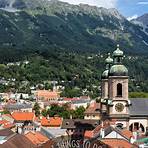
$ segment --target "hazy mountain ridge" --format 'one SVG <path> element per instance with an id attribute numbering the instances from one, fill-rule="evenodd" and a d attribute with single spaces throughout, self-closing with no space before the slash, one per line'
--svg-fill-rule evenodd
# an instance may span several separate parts
<path id="1" fill-rule="evenodd" d="M 0 26 L 1 24 L 0 33 L 0 45 L 1 51 L 10 49 L 17 50 L 17 53 L 21 51 L 26 52 L 33 52 L 37 50 L 62 49 L 70 50 L 75 51 L 89 51 L 93 52 L 100 51 L 110 50 L 118 43 L 122 44 L 121 45 L 127 52 L 138 53 L 148 52 L 148 36 L 142 29 L 142 28 L 128 21 L 115 9 L 109 9 L 101 8 L 85 5 L 70 5 L 70 4 L 53 0 L 52 1 L 42 0 L 15 0 L 10 4 L 10 0 L 4 0 L 0 2 L 0 7 L 4 9 L 12 8 L 16 10 L 16 12 L 11 13 L 0 9 Z"/>
<path id="2" fill-rule="evenodd" d="M 144 25 L 148 26 L 148 13 L 145 14 L 137 18 L 136 20 L 143 23 Z"/>
<path id="3" fill-rule="evenodd" d="M 148 13 L 147 13 L 143 15 L 137 18 L 138 19 L 133 19 L 132 21 L 133 23 L 138 25 L 142 27 L 144 32 L 148 35 Z"/>

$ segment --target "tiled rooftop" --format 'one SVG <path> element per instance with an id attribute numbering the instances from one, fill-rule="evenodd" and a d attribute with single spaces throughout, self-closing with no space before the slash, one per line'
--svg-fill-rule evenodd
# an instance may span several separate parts
<path id="1" fill-rule="evenodd" d="M 13 111 L 12 116 L 14 119 L 14 120 L 21 121 L 27 121 L 25 120 L 33 121 L 34 117 L 35 119 L 35 114 L 32 112 L 14 112 Z"/>
<path id="2" fill-rule="evenodd" d="M 31 132 L 29 132 L 26 134 L 25 135 L 32 143 L 36 145 L 44 143 L 48 141 L 49 139 L 45 136 L 39 132 L 33 132 L 35 133 Z"/>

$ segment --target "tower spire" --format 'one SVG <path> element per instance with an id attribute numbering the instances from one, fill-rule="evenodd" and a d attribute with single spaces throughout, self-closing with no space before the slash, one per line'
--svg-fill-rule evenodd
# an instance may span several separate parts
<path id="1" fill-rule="evenodd" d="M 120 48 L 119 44 L 117 44 L 117 48 L 113 53 L 114 60 L 114 64 L 121 64 L 122 63 L 122 59 L 124 54 L 122 50 L 120 50 Z"/>
<path id="2" fill-rule="evenodd" d="M 110 55 L 112 54 L 108 53 L 108 57 L 105 59 L 106 69 L 103 73 L 102 75 L 102 79 L 108 79 L 108 76 L 109 70 L 113 62 L 113 60 Z"/>

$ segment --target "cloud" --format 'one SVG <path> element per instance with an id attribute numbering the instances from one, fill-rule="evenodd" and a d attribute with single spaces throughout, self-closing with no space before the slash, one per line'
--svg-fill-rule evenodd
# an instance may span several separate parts
<path id="1" fill-rule="evenodd" d="M 115 8 L 117 4 L 117 0 L 61 0 L 59 1 L 67 2 L 73 4 L 81 4 L 79 3 L 87 4 L 100 7 L 111 8 Z"/>
<path id="2" fill-rule="evenodd" d="M 137 3 L 139 5 L 148 5 L 148 2 L 142 1 Z"/>
<path id="3" fill-rule="evenodd" d="M 139 16 L 136 14 L 132 16 L 127 18 L 127 20 L 131 21 L 132 20 L 137 18 Z"/>

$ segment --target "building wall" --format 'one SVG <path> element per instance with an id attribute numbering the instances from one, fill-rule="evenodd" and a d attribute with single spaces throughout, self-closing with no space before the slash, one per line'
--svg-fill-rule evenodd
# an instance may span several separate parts
<path id="1" fill-rule="evenodd" d="M 122 114 L 120 115 L 125 114 L 129 114 L 129 110 L 127 105 L 128 101 L 128 77 L 126 76 L 112 76 L 110 77 L 109 78 L 109 98 L 113 100 L 113 106 L 110 107 L 109 112 L 111 114 L 115 114 L 119 115 Z M 115 107 L 117 103 L 121 103 L 125 106 L 124 107 L 123 111 L 120 112 L 116 111 Z M 119 83 L 122 84 L 122 96 L 117 96 L 117 86 Z"/>
<path id="2" fill-rule="evenodd" d="M 123 124 L 123 128 L 127 128 L 128 126 L 128 122 L 126 121 L 118 121 L 114 124 L 117 124 L 115 125 L 116 127 L 119 123 Z"/>
<path id="3" fill-rule="evenodd" d="M 109 98 L 116 99 L 116 98 L 120 99 L 124 99 L 127 100 L 128 98 L 128 77 L 121 76 L 119 77 L 109 77 Z M 121 98 L 117 97 L 117 84 L 120 83 L 122 84 L 122 97 Z"/>
<path id="4" fill-rule="evenodd" d="M 102 98 L 108 98 L 108 79 L 104 79 L 106 80 L 102 80 L 102 89 L 101 87 L 102 91 Z"/>
<path id="5" fill-rule="evenodd" d="M 139 119 L 141 118 L 137 119 L 130 119 L 129 122 L 129 126 L 134 123 L 141 123 L 143 125 L 145 130 L 146 130 L 146 128 L 148 125 L 148 119 L 147 118 Z"/>
<path id="6" fill-rule="evenodd" d="M 123 101 L 115 101 L 117 102 L 113 102 L 113 106 L 114 107 L 110 108 L 110 114 L 119 114 L 117 115 L 124 114 L 128 114 L 128 109 L 129 111 L 128 107 L 126 107 L 127 102 Z M 117 103 L 122 103 L 124 106 L 124 108 L 122 112 L 117 112 L 115 108 L 116 104 L 119 104 Z"/>
<path id="7" fill-rule="evenodd" d="M 100 120 L 100 118 L 101 118 L 99 114 L 97 115 L 98 114 L 92 115 L 94 114 L 90 115 L 86 115 L 85 114 L 84 119 L 91 119 L 96 120 Z"/>
<path id="8" fill-rule="evenodd" d="M 86 109 L 88 107 L 88 103 L 87 102 L 85 103 L 79 103 L 71 104 L 71 109 L 72 109 L 76 110 L 74 109 L 78 108 L 82 106 Z"/>

